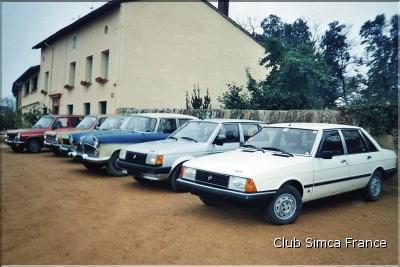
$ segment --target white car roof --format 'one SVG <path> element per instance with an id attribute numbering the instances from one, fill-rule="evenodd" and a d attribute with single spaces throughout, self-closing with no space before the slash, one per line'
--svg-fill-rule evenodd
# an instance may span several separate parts
<path id="1" fill-rule="evenodd" d="M 199 121 L 211 122 L 218 123 L 257 123 L 261 124 L 263 122 L 259 121 L 252 120 L 238 119 L 202 119 L 200 120 L 199 118 Z"/>
<path id="2" fill-rule="evenodd" d="M 180 118 L 185 119 L 183 118 L 190 119 L 197 119 L 197 117 L 192 116 L 183 114 L 169 113 L 137 113 L 133 114 L 128 114 L 131 116 L 141 116 L 155 118 Z"/>
<path id="3" fill-rule="evenodd" d="M 360 127 L 348 125 L 339 124 L 319 123 L 279 123 L 275 124 L 269 124 L 268 126 L 274 127 L 278 127 L 297 128 L 315 130 L 338 129 L 338 128 L 343 129 L 347 128 L 350 129 L 361 129 Z"/>

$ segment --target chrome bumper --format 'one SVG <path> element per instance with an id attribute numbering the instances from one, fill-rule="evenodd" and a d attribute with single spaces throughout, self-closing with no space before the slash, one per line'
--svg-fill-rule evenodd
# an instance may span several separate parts
<path id="1" fill-rule="evenodd" d="M 4 140 L 4 142 L 8 145 L 16 145 L 25 144 L 25 142 L 23 141 L 8 140 L 6 140 L 8 139 Z"/>

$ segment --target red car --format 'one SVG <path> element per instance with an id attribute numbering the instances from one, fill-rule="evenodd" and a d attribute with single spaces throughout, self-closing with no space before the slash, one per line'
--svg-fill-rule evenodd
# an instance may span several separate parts
<path id="1" fill-rule="evenodd" d="M 22 129 L 10 130 L 6 131 L 5 138 L 5 143 L 11 147 L 14 152 L 22 152 L 26 148 L 27 152 L 34 153 L 40 152 L 42 148 L 44 139 L 44 133 L 49 130 L 53 130 L 61 128 L 73 128 L 82 120 L 83 116 L 79 115 L 47 115 L 40 118 L 38 122 L 30 129 Z"/>

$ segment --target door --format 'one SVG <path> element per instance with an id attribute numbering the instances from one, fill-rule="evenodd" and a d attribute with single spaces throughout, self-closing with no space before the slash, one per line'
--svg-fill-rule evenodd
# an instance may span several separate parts
<path id="1" fill-rule="evenodd" d="M 240 138 L 239 125 L 236 123 L 224 123 L 219 131 L 218 136 L 217 134 L 216 139 L 218 138 L 223 140 L 223 144 L 221 145 L 212 144 L 211 147 L 212 147 L 211 151 L 213 151 L 210 153 L 217 153 L 224 152 L 232 150 L 239 148 L 240 144 Z"/>
<path id="2" fill-rule="evenodd" d="M 338 130 L 331 130 L 327 131 L 324 131 L 316 156 L 314 159 L 314 185 L 305 185 L 305 187 L 313 187 L 311 199 L 315 199 L 339 193 L 346 191 L 347 181 L 344 180 L 349 177 L 350 173 L 348 157 L 345 152 L 343 141 Z M 321 158 L 322 152 L 332 153 L 332 158 L 328 159 Z"/>
<path id="3" fill-rule="evenodd" d="M 341 131 L 345 141 L 348 153 L 349 158 L 350 170 L 351 182 L 349 185 L 349 190 L 352 190 L 365 187 L 368 183 L 372 173 L 375 167 L 374 159 L 375 153 L 369 149 L 363 137 L 358 129 L 342 129 Z"/>

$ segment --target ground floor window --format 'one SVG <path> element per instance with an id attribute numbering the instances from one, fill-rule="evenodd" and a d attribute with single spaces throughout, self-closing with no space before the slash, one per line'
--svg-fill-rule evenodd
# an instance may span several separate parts
<path id="1" fill-rule="evenodd" d="M 67 114 L 72 115 L 73 113 L 73 106 L 74 105 L 70 104 L 68 105 L 67 106 Z"/>
<path id="2" fill-rule="evenodd" d="M 99 104 L 99 114 L 107 114 L 107 102 L 105 101 L 100 101 Z"/>
<path id="3" fill-rule="evenodd" d="M 90 103 L 84 103 L 84 115 L 90 115 Z"/>

